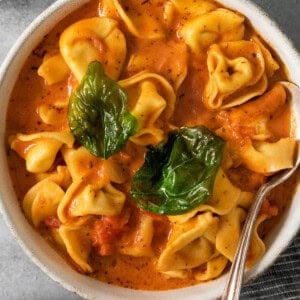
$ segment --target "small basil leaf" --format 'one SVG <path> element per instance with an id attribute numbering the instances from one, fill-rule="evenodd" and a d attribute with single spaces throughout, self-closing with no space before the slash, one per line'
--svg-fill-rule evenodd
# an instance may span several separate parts
<path id="1" fill-rule="evenodd" d="M 78 88 L 72 94 L 70 98 L 68 112 L 68 118 L 70 129 L 76 140 L 88 150 L 93 155 L 101 157 L 105 159 L 117 152 L 124 146 L 129 137 L 135 133 L 137 121 L 128 111 L 127 106 L 127 95 L 117 83 L 105 75 L 102 65 L 96 61 L 89 64 L 87 71 Z"/>
<path id="2" fill-rule="evenodd" d="M 146 155 L 145 162 L 141 169 L 137 171 L 133 179 L 131 191 L 134 200 L 138 206 L 145 210 L 160 214 L 176 215 L 187 212 L 206 201 L 211 196 L 216 174 L 220 166 L 225 142 L 203 126 L 199 126 L 191 128 L 183 127 L 176 131 L 170 133 L 167 141 L 160 144 L 155 148 L 150 146 Z"/>

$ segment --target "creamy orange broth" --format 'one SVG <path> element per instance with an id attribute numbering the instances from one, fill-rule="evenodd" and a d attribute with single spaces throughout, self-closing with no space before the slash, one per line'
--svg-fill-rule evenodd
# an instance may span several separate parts
<path id="1" fill-rule="evenodd" d="M 38 105 L 45 104 L 51 106 L 53 101 L 67 98 L 69 89 L 77 84 L 73 76 L 59 83 L 50 86 L 46 85 L 43 79 L 37 75 L 37 70 L 46 54 L 53 54 L 58 53 L 58 39 L 63 30 L 69 25 L 80 19 L 99 15 L 99 2 L 94 0 L 89 3 L 67 17 L 62 21 L 49 33 L 32 53 L 26 62 L 19 76 L 12 94 L 7 115 L 7 126 L 6 131 L 7 139 L 13 134 L 20 132 L 27 133 L 68 129 L 66 108 L 60 111 L 60 117 L 55 127 L 42 123 L 37 112 Z M 155 269 L 155 260 L 151 258 L 135 258 L 119 254 L 106 256 L 99 256 L 95 248 L 89 260 L 95 271 L 91 276 L 103 281 L 114 284 L 137 289 L 156 290 L 172 289 L 197 284 L 196 280 L 190 278 L 184 279 L 168 279 Z M 201 100 L 205 83 L 209 77 L 205 62 L 194 59 L 190 54 L 188 64 L 189 72 L 178 93 L 175 113 L 172 121 L 175 126 L 190 126 L 202 124 L 213 130 L 218 126 L 218 117 L 216 112 L 207 109 Z M 170 74 L 176 73 L 176 60 L 181 60 L 181 52 L 174 52 L 173 44 L 180 42 L 176 34 L 176 29 L 180 23 L 179 19 L 167 36 L 167 41 L 163 40 L 153 41 L 146 40 L 142 42 L 130 36 L 124 24 L 120 23 L 120 28 L 126 35 L 128 52 L 127 61 L 132 50 L 138 53 L 147 51 L 149 60 L 148 70 L 162 75 L 170 80 Z M 115 158 L 127 171 L 123 174 L 128 179 L 126 183 L 117 187 L 129 197 L 130 187 L 130 179 L 143 162 L 145 153 L 145 148 L 129 144 Z M 20 203 L 26 192 L 35 182 L 34 176 L 26 172 L 24 161 L 14 151 L 8 150 L 8 161 L 14 186 Z M 266 180 L 266 176 L 252 172 L 241 166 L 234 169 L 229 170 L 227 174 L 233 183 L 245 190 L 254 192 Z M 297 180 L 293 178 L 273 192 L 268 198 L 270 205 L 265 205 L 265 210 L 271 211 L 270 206 L 279 210 L 279 217 L 290 200 Z M 153 246 L 156 253 L 160 253 L 168 238 L 171 228 L 167 218 L 162 216 L 153 216 L 155 231 Z M 290 111 L 286 104 L 278 116 L 274 116 L 271 127 L 274 138 L 289 136 Z M 141 213 L 128 199 L 124 209 L 131 212 L 129 226 L 133 226 Z M 144 1 L 140 9 L 145 9 L 162 21 L 161 6 L 153 7 L 150 1 Z M 38 229 L 45 237 L 67 260 L 71 261 L 61 248 L 55 245 L 45 227 Z M 273 225 L 275 218 L 262 225 L 261 233 L 265 235 Z M 287 79 L 283 65 L 272 80 Z M 29 144 L 21 143 L 16 147 L 19 154 L 25 153 Z M 125 70 L 121 75 L 121 79 L 133 74 L 135 70 Z M 252 26 L 246 21 L 246 36 L 253 32 Z M 141 1 L 132 1 L 126 1 L 129 7 L 137 6 Z M 91 172 L 91 180 L 97 180 L 97 175 Z M 79 267 L 71 262 L 75 269 L 81 271 Z M 91 226 L 90 235 L 95 234 Z M 133 237 L 127 236 L 128 242 Z"/>

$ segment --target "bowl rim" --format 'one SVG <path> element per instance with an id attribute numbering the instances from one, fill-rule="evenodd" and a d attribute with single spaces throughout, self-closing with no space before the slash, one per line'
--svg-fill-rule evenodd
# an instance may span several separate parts
<path id="1" fill-rule="evenodd" d="M 138 291 L 109 285 L 75 273 L 66 263 L 44 240 L 28 223 L 20 209 L 11 181 L 7 179 L 8 169 L 6 158 L 5 125 L 7 107 L 11 92 L 16 80 L 8 80 L 25 62 L 27 55 L 23 55 L 20 49 L 26 49 L 28 55 L 57 22 L 77 8 L 90 1 L 88 0 L 58 0 L 41 13 L 20 36 L 9 52 L 0 68 L 0 92 L 2 121 L 0 125 L 0 137 L 3 142 L 0 149 L 0 164 L 3 168 L 0 174 L 0 207 L 4 220 L 18 242 L 30 258 L 50 277 L 68 290 L 77 294 L 84 298 L 93 299 L 106 295 L 111 299 L 122 299 L 126 298 L 135 299 L 160 299 L 164 296 L 172 297 L 172 299 L 197 299 L 200 293 L 208 299 L 214 299 L 220 296 L 227 278 L 226 274 L 217 279 L 207 283 L 176 290 L 160 291 Z M 300 57 L 292 43 L 280 29 L 276 23 L 259 7 L 248 0 L 219 0 L 221 4 L 228 8 L 241 13 L 248 18 L 253 26 L 277 53 L 289 70 L 293 71 L 289 74 L 293 82 L 300 86 L 300 70 L 294 70 L 292 66 L 300 65 Z M 300 218 L 296 218 L 296 211 L 300 204 L 300 192 L 299 187 L 295 194 L 291 205 L 285 212 L 276 227 L 266 240 L 268 248 L 264 256 L 256 266 L 246 272 L 246 281 L 253 279 L 271 265 L 292 240 L 300 227 Z M 292 218 L 291 224 L 283 221 L 288 218 Z M 54 262 L 50 256 L 57 258 Z M 14 201 L 7 200 L 12 198 Z"/>

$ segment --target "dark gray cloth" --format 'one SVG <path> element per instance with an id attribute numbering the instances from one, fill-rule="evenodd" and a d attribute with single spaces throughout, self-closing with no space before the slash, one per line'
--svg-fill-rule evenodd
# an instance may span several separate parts
<path id="1" fill-rule="evenodd" d="M 251 282 L 248 283 L 242 290 L 240 300 L 257 299 L 300 299 L 300 232 L 295 239 L 285 252 L 277 259 L 276 263 L 263 274 Z M 299 209 L 299 218 L 300 216 L 300 207 Z"/>

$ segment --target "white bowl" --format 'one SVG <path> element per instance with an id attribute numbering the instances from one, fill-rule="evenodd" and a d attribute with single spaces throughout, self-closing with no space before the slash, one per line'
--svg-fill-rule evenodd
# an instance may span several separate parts
<path id="1" fill-rule="evenodd" d="M 48 33 L 58 21 L 89 0 L 58 0 L 35 20 L 21 36 L 10 52 L 0 70 L 0 97 L 1 101 L 0 120 L 0 138 L 2 142 L 0 149 L 0 163 L 1 167 L 0 180 L 0 192 L 2 211 L 7 224 L 24 250 L 41 269 L 53 279 L 61 284 L 67 289 L 89 299 L 150 299 L 154 300 L 167 298 L 172 300 L 193 299 L 199 299 L 200 295 L 204 299 L 214 299 L 220 296 L 224 287 L 227 275 L 223 276 L 216 280 L 183 289 L 166 291 L 153 292 L 132 290 L 106 284 L 77 273 L 57 254 L 29 224 L 21 211 L 10 179 L 8 170 L 4 137 L 6 112 L 10 95 L 20 69 L 31 52 L 38 44 L 44 35 Z M 300 86 L 300 57 L 287 38 L 267 16 L 257 7 L 245 0 L 220 0 L 226 7 L 236 10 L 247 16 L 256 29 L 261 35 L 276 51 L 289 71 L 290 80 Z M 291 204 L 282 216 L 280 222 L 267 237 L 266 241 L 267 251 L 261 261 L 247 273 L 247 280 L 255 277 L 269 267 L 285 248 L 296 234 L 300 226 L 299 210 L 300 204 L 300 189 L 298 188 Z"/>

